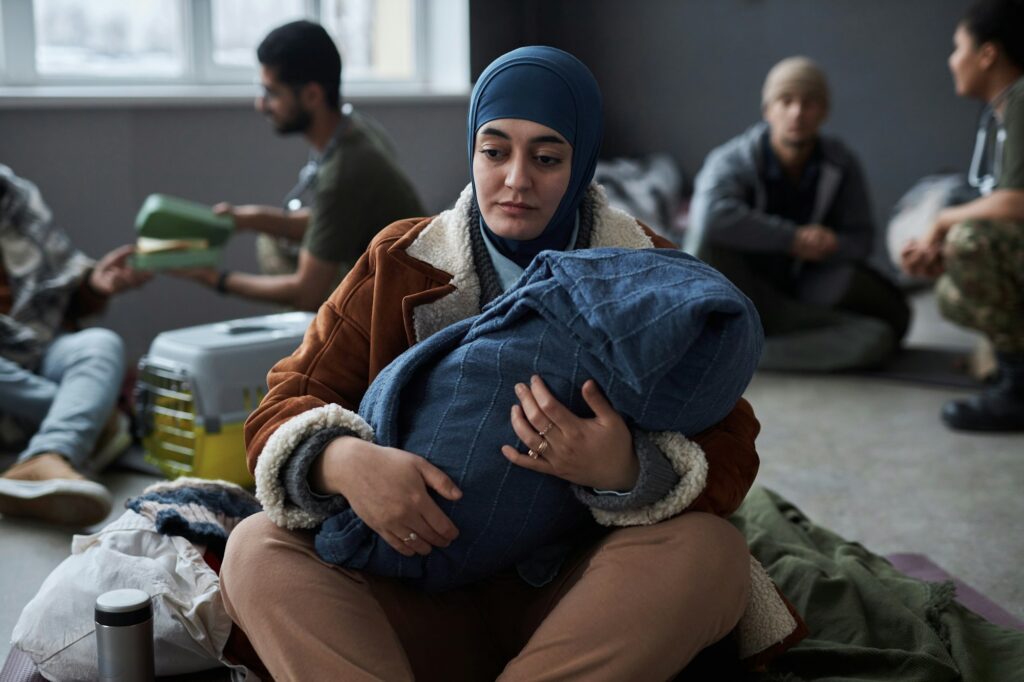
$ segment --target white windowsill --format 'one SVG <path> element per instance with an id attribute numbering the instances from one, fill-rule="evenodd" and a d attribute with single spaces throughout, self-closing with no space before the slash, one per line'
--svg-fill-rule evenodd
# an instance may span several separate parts
<path id="1" fill-rule="evenodd" d="M 210 84 L 200 85 L 169 84 L 165 85 L 88 85 L 0 86 L 0 109 L 87 108 L 106 108 L 251 106 L 257 93 L 256 87 L 251 85 L 225 84 L 219 85 Z M 353 85 L 343 87 L 343 99 L 358 104 L 378 104 L 419 105 L 463 103 L 469 99 L 469 87 L 439 90 L 417 85 Z"/>

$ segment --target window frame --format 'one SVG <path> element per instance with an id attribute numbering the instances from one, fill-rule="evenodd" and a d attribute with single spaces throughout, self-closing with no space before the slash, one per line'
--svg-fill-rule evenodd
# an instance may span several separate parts
<path id="1" fill-rule="evenodd" d="M 181 16 L 184 63 L 183 74 L 174 76 L 116 76 L 103 78 L 69 75 L 41 75 L 36 70 L 34 0 L 3 0 L 0 4 L 0 108 L 39 104 L 51 99 L 53 103 L 83 102 L 112 103 L 128 101 L 203 102 L 219 103 L 252 100 L 256 93 L 253 82 L 257 75 L 254 69 L 217 65 L 213 59 L 213 0 L 178 0 Z M 392 99 L 465 96 L 469 89 L 469 34 L 468 0 L 413 0 L 414 74 L 412 78 L 391 80 L 351 79 L 343 68 L 342 92 L 346 96 Z M 304 17 L 320 21 L 322 0 L 304 0 Z"/>

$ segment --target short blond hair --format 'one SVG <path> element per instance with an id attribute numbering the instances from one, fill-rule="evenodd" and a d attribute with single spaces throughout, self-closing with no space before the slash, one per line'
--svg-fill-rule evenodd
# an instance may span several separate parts
<path id="1" fill-rule="evenodd" d="M 762 91 L 762 106 L 766 106 L 784 94 L 790 93 L 813 96 L 818 98 L 828 107 L 830 96 L 827 80 L 823 71 L 813 60 L 802 56 L 794 56 L 782 60 L 772 67 L 767 76 Z"/>

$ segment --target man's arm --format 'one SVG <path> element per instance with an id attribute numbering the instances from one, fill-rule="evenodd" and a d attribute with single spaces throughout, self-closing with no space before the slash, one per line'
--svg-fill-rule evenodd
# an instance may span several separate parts
<path id="1" fill-rule="evenodd" d="M 709 156 L 697 177 L 694 196 L 691 206 L 691 220 L 695 229 L 703 232 L 703 239 L 708 243 L 742 251 L 788 253 L 793 247 L 798 225 L 792 221 L 757 210 L 752 204 L 750 196 L 754 191 L 756 169 L 746 167 L 745 162 L 737 152 L 727 153 L 717 150 Z"/>
<path id="2" fill-rule="evenodd" d="M 307 208 L 289 211 L 270 206 L 252 205 L 235 206 L 229 203 L 224 202 L 216 204 L 213 208 L 214 214 L 231 216 L 237 230 L 254 232 L 287 239 L 291 241 L 300 242 L 303 238 L 308 224 L 310 212 Z"/>
<path id="3" fill-rule="evenodd" d="M 316 311 L 329 295 L 338 274 L 340 264 L 321 260 L 302 248 L 300 252 L 297 272 L 287 275 L 260 275 L 241 272 L 219 273 L 212 269 L 185 270 L 169 273 L 196 280 L 212 288 L 216 288 L 220 282 L 225 292 L 255 300 L 281 304 L 303 310 Z"/>

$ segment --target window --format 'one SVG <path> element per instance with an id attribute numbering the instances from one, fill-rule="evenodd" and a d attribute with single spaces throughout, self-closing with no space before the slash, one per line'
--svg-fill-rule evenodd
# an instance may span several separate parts
<path id="1" fill-rule="evenodd" d="M 231 85 L 240 96 L 250 96 L 257 71 L 255 48 L 271 28 L 305 17 L 321 22 L 338 43 L 343 59 L 344 90 L 349 94 L 388 92 L 398 93 L 465 92 L 468 87 L 468 0 L 131 0 L 1 0 L 0 5 L 0 88 L 5 96 L 16 95 L 19 88 L 37 93 L 56 88 L 86 96 L 100 91 L 130 93 L 130 89 L 144 86 L 151 95 L 163 87 L 193 87 L 196 94 L 215 85 L 221 94 Z"/>
<path id="2" fill-rule="evenodd" d="M 344 53 L 345 68 L 352 70 L 353 77 L 358 80 L 406 80 L 415 78 L 416 72 L 415 56 L 416 40 L 414 33 L 416 9 L 412 0 L 392 0 L 385 2 L 376 2 L 372 0 L 325 0 L 322 4 L 322 21 L 325 26 L 346 49 Z"/>
<path id="3" fill-rule="evenodd" d="M 157 77 L 180 76 L 185 72 L 185 55 L 180 37 L 182 33 L 181 14 L 175 0 L 144 0 L 128 3 L 117 0 L 90 0 L 88 4 L 75 0 L 33 0 L 33 22 L 35 30 L 35 66 L 39 77 L 75 76 L 79 77 L 110 78 L 153 75 Z"/>
<path id="4" fill-rule="evenodd" d="M 306 9 L 304 0 L 218 0 L 212 4 L 212 63 L 219 67 L 252 67 L 255 61 L 254 50 L 265 35 L 276 26 L 305 17 Z"/>

